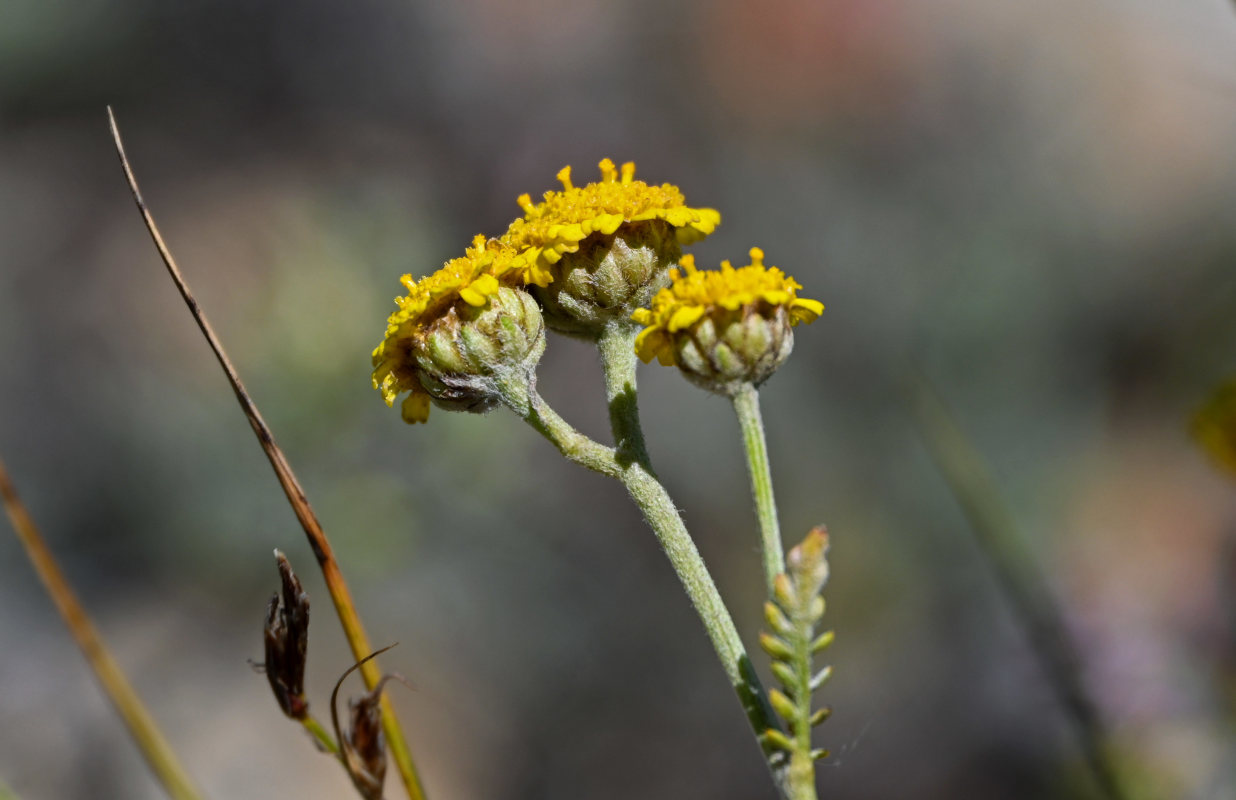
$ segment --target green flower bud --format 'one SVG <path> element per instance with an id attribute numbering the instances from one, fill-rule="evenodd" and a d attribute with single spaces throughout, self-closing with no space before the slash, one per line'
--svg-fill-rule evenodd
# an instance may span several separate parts
<path id="1" fill-rule="evenodd" d="M 458 302 L 430 324 L 413 344 L 412 353 L 421 385 L 437 407 L 445 410 L 481 413 L 493 409 L 501 400 L 496 380 L 513 376 L 528 376 L 532 374 L 546 347 L 543 321 L 539 306 L 530 294 L 520 289 L 503 286 L 482 307 Z"/>
<path id="2" fill-rule="evenodd" d="M 479 412 L 487 411 L 499 401 L 498 383 L 510 388 L 527 381 L 545 348 L 544 324 L 536 301 L 525 291 L 511 286 L 521 275 L 511 271 L 516 252 L 501 242 L 478 235 L 462 257 L 451 260 L 436 272 L 418 281 L 406 274 L 401 280 L 408 288 L 407 296 L 395 299 L 399 308 L 388 319 L 385 338 L 372 353 L 373 383 L 389 406 L 403 393 L 409 393 L 401 405 L 402 416 L 407 423 L 427 422 L 431 402 L 445 409 Z"/>
<path id="3" fill-rule="evenodd" d="M 750 252 L 753 263 L 735 270 L 728 261 L 717 271 L 698 271 L 691 256 L 683 256 L 680 269 L 671 270 L 671 285 L 657 293 L 649 308 L 638 309 L 631 317 L 645 327 L 635 341 L 637 353 L 644 362 L 656 357 L 663 365 L 677 365 L 689 380 L 712 392 L 734 397 L 747 386 L 757 386 L 767 380 L 793 351 L 793 325 L 815 320 L 823 310 L 822 303 L 796 296 L 800 285 L 778 269 L 763 265 L 763 252 L 754 247 Z"/>
<path id="4" fill-rule="evenodd" d="M 556 265 L 558 277 L 545 288 L 533 286 L 534 295 L 543 303 L 546 323 L 551 329 L 565 334 L 590 337 L 597 335 L 607 322 L 616 318 L 626 319 L 637 308 L 648 303 L 654 293 L 669 283 L 668 271 L 681 257 L 681 248 L 672 228 L 664 220 L 648 220 L 624 224 L 611 235 L 596 233 L 579 243 L 579 250 L 564 255 Z"/>
<path id="5" fill-rule="evenodd" d="M 635 164 L 627 162 L 620 169 L 608 158 L 600 162 L 601 181 L 575 186 L 568 166 L 557 174 L 563 189 L 545 193 L 543 202 L 534 204 L 527 193 L 517 200 L 525 215 L 513 222 L 500 240 L 518 252 L 511 269 L 521 275 L 524 283 L 537 286 L 536 295 L 544 304 L 546 324 L 558 332 L 590 338 L 597 336 L 607 321 L 626 318 L 666 283 L 668 269 L 679 260 L 681 248 L 709 235 L 721 219 L 715 209 L 687 207 L 682 191 L 671 184 L 651 185 L 634 178 Z"/>
<path id="6" fill-rule="evenodd" d="M 688 380 L 712 392 L 733 397 L 744 385 L 758 385 L 766 381 L 789 356 L 793 348 L 793 335 L 788 313 L 780 306 L 763 314 L 746 308 L 718 315 L 705 316 L 674 341 L 676 363 Z"/>

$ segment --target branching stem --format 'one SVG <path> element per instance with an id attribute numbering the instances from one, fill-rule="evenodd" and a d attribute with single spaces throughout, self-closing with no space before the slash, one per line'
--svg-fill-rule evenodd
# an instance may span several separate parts
<path id="1" fill-rule="evenodd" d="M 598 341 L 603 361 L 611 421 L 617 446 L 610 448 L 596 442 L 565 423 L 529 385 L 529 380 L 499 382 L 505 403 L 560 450 L 569 460 L 621 481 L 651 527 L 700 618 L 752 728 L 763 749 L 779 789 L 784 793 L 784 760 L 766 741 L 765 732 L 779 726 L 730 614 L 672 500 L 651 469 L 639 420 L 635 392 L 635 357 L 633 343 L 637 328 L 624 322 L 608 326 Z"/>

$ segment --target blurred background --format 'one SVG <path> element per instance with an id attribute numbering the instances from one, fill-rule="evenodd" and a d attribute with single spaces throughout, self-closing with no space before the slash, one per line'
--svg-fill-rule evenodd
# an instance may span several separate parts
<path id="1" fill-rule="evenodd" d="M 1187 418 L 1213 384 L 1236 371 L 1236 9 L 1222 0 L 933 0 L 727 0 L 675 3 L 301 1 L 6 0 L 0 8 L 0 454 L 98 624 L 207 793 L 215 798 L 352 797 L 345 776 L 284 718 L 248 658 L 260 659 L 264 605 L 278 583 L 271 549 L 286 550 L 315 602 L 308 681 L 319 714 L 349 657 L 306 542 L 209 351 L 160 265 L 120 175 L 104 118 L 112 103 L 152 211 L 329 531 L 375 645 L 401 643 L 383 662 L 416 685 L 392 688 L 431 798 L 772 798 L 772 791 L 739 709 L 672 571 L 620 486 L 569 464 L 513 416 L 434 413 L 428 426 L 406 427 L 369 386 L 369 359 L 404 273 L 426 274 L 520 213 L 513 198 L 554 188 L 561 165 L 590 181 L 601 157 L 637 161 L 639 178 L 681 185 L 690 204 L 721 209 L 723 226 L 693 250 L 703 265 L 761 248 L 829 307 L 762 393 L 784 532 L 795 541 L 821 521 L 833 534 L 829 613 L 835 678 L 820 694 L 836 711 L 816 739 L 834 752 L 820 770 L 821 796 L 832 798 L 1085 798 L 1095 796 L 1068 723 L 948 490 L 915 432 L 898 387 L 907 366 L 924 370 L 989 461 L 1033 558 L 1049 577 L 1082 647 L 1085 677 L 1113 730 L 1113 745 L 1140 798 L 1236 797 L 1236 488 L 1187 439 Z M 162 796 L 93 681 L 5 523 L 0 538 L 0 778 L 26 799 Z M 762 577 L 737 426 L 729 406 L 657 365 L 641 369 L 642 404 L 653 457 L 752 644 L 761 623 Z M 597 437 L 607 437 L 599 365 L 590 348 L 555 336 L 540 369 L 540 387 L 563 415 Z"/>

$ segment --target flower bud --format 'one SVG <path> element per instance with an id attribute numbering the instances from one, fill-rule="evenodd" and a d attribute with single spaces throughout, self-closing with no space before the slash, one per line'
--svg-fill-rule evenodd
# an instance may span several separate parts
<path id="1" fill-rule="evenodd" d="M 533 292 L 543 304 L 546 324 L 560 333 L 590 337 L 595 336 L 608 321 L 615 318 L 627 318 L 634 309 L 648 303 L 654 293 L 668 283 L 668 269 L 680 259 L 681 249 L 671 227 L 661 219 L 622 224 L 612 235 L 594 234 L 580 242 L 578 251 L 564 255 L 556 265 L 557 278 L 545 288 L 533 286 Z"/>
<path id="2" fill-rule="evenodd" d="M 519 281 L 519 274 L 511 271 L 515 252 L 507 245 L 478 235 L 464 256 L 448 262 L 443 268 L 417 282 L 405 274 L 403 281 L 410 292 L 396 301 L 400 307 L 388 320 L 386 336 L 373 353 L 373 382 L 389 406 L 403 392 L 411 392 L 401 405 L 405 422 L 426 422 L 431 402 L 447 410 L 482 412 L 491 409 L 499 400 L 498 383 L 529 379 L 545 348 L 544 325 L 538 305 L 526 291 L 508 284 Z"/>
<path id="3" fill-rule="evenodd" d="M 546 192 L 544 201 L 534 205 L 527 194 L 517 199 L 526 214 L 513 222 L 501 239 L 518 253 L 512 268 L 536 288 L 535 293 L 544 306 L 546 325 L 559 332 L 594 338 L 609 320 L 626 318 L 666 282 L 668 270 L 679 258 L 682 246 L 703 238 L 714 230 L 721 217 L 714 209 L 687 207 L 680 189 L 671 185 L 652 186 L 634 179 L 634 163 L 626 163 L 620 170 L 607 158 L 599 164 L 603 180 L 577 188 L 571 181 L 569 166 L 557 173 L 563 190 Z"/>
<path id="4" fill-rule="evenodd" d="M 420 383 L 438 407 L 453 411 L 486 412 L 501 402 L 495 379 L 509 375 L 531 375 L 545 350 L 546 342 L 540 308 L 528 292 L 510 287 L 500 287 L 484 306 L 457 304 L 428 326 L 414 343 L 413 354 L 419 370 Z"/>
<path id="5" fill-rule="evenodd" d="M 793 348 L 793 335 L 788 313 L 782 307 L 774 307 L 761 314 L 748 308 L 715 315 L 707 315 L 674 338 L 675 361 L 688 380 L 715 393 L 732 395 L 745 384 L 758 385 L 766 381 L 789 356 Z"/>
<path id="6" fill-rule="evenodd" d="M 747 385 L 757 386 L 767 380 L 792 352 L 794 324 L 814 321 L 824 309 L 818 301 L 796 297 L 801 285 L 775 267 L 764 267 L 762 251 L 755 247 L 749 252 L 753 263 L 736 270 L 726 261 L 718 272 L 696 270 L 692 256 L 683 256 L 681 270 L 671 270 L 672 283 L 653 298 L 650 308 L 637 310 L 631 317 L 646 328 L 636 338 L 637 354 L 646 362 L 655 357 L 664 365 L 676 365 L 689 380 L 713 392 L 733 397 Z"/>

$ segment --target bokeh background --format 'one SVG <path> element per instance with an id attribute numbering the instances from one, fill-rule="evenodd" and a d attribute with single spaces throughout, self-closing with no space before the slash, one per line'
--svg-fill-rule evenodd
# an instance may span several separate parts
<path id="1" fill-rule="evenodd" d="M 1187 439 L 1187 418 L 1210 387 L 1236 368 L 1236 10 L 1223 0 L 719 0 L 715 2 L 432 2 L 6 0 L 0 7 L 0 453 L 105 635 L 210 796 L 222 798 L 351 797 L 345 776 L 284 719 L 246 658 L 260 658 L 261 617 L 276 580 L 271 548 L 286 550 L 315 602 L 308 681 L 319 712 L 349 658 L 306 544 L 220 373 L 152 250 L 116 165 L 103 110 L 112 103 L 155 216 L 330 532 L 375 643 L 401 642 L 384 661 L 416 684 L 393 690 L 432 798 L 772 798 L 740 712 L 672 572 L 619 486 L 571 465 L 510 415 L 434 415 L 428 426 L 406 427 L 369 386 L 369 359 L 404 273 L 425 274 L 517 215 L 516 195 L 546 191 L 564 163 L 589 179 L 600 157 L 637 161 L 642 179 L 680 184 L 690 203 L 720 208 L 724 224 L 694 252 L 711 265 L 758 245 L 829 307 L 762 394 L 784 527 L 794 539 L 822 521 L 834 535 L 828 619 L 837 632 L 834 679 L 821 694 L 836 712 L 816 738 L 833 751 L 818 775 L 825 798 L 1082 798 L 1094 796 L 1065 718 L 906 412 L 899 386 L 908 367 L 927 373 L 987 458 L 1035 562 L 1048 576 L 1081 643 L 1085 672 L 1138 798 L 1236 797 L 1236 488 Z M 0 778 L 27 800 L 161 796 L 8 533 L 0 534 Z M 751 643 L 760 625 L 761 575 L 736 423 L 728 406 L 656 365 L 641 370 L 642 403 L 653 456 Z M 540 370 L 541 388 L 565 416 L 600 438 L 606 430 L 598 361 L 586 345 L 554 337 Z"/>

